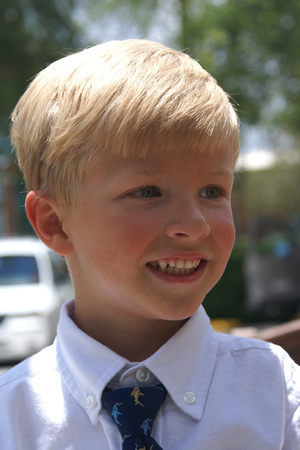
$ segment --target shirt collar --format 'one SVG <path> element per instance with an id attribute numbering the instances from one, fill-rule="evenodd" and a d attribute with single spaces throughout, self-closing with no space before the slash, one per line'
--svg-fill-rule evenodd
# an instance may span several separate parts
<path id="1" fill-rule="evenodd" d="M 201 307 L 174 336 L 153 355 L 140 364 L 148 369 L 166 388 L 174 403 L 185 413 L 198 420 L 202 418 L 211 378 L 216 360 L 217 348 L 217 337 L 210 325 L 209 320 L 203 308 Z M 58 327 L 56 346 L 58 369 L 70 391 L 79 404 L 83 407 L 94 425 L 98 422 L 101 405 L 102 392 L 113 377 L 128 365 L 128 360 L 118 355 L 80 330 L 70 317 L 74 310 L 74 299 L 63 305 Z"/>
<path id="2" fill-rule="evenodd" d="M 125 366 L 128 362 L 126 359 L 118 355 L 86 334 L 78 328 L 71 318 L 74 310 L 74 300 L 71 300 L 63 305 L 61 312 L 57 330 L 56 347 L 58 369 L 62 376 L 71 393 L 87 413 L 92 423 L 97 424 L 101 407 L 101 399 L 102 393 L 111 378 Z"/>
<path id="3" fill-rule="evenodd" d="M 199 421 L 203 414 L 211 380 L 216 361 L 218 346 L 217 336 L 211 325 L 208 317 L 202 305 L 198 310 L 189 320 L 172 338 L 144 363 L 147 368 L 163 383 L 175 404 L 185 413 Z"/>

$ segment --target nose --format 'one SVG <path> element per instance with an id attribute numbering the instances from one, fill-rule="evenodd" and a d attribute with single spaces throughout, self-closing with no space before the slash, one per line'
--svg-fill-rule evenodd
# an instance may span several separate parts
<path id="1" fill-rule="evenodd" d="M 176 207 L 174 207 L 170 213 L 166 229 L 167 236 L 176 239 L 184 239 L 197 240 L 207 236 L 210 234 L 211 228 L 197 199 L 187 199 L 186 197 L 181 201 L 177 202 Z"/>

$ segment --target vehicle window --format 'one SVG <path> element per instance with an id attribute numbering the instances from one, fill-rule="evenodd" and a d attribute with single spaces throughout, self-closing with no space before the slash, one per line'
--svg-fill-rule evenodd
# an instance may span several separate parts
<path id="1" fill-rule="evenodd" d="M 37 283 L 39 282 L 38 270 L 36 260 L 33 256 L 0 256 L 0 285 L 30 284 Z"/>

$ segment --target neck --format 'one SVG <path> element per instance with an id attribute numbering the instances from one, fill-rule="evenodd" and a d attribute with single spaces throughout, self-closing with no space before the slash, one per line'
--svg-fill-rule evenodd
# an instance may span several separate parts
<path id="1" fill-rule="evenodd" d="M 91 317 L 86 317 L 79 312 L 75 305 L 75 310 L 73 320 L 79 328 L 91 337 L 109 348 L 113 351 L 131 362 L 139 362 L 145 360 L 153 354 L 171 338 L 184 324 L 187 320 L 174 321 L 154 320 L 145 319 L 138 322 L 133 320 L 131 321 L 127 318 L 122 321 L 119 316 L 117 321 L 114 316 L 109 317 L 101 315 L 97 317 L 94 313 Z"/>

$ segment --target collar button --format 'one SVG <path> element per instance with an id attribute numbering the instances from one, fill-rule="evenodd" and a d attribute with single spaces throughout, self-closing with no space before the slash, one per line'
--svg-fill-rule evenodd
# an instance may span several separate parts
<path id="1" fill-rule="evenodd" d="M 150 372 L 145 368 L 140 368 L 142 369 L 137 370 L 136 374 L 136 378 L 139 382 L 144 383 L 145 383 L 149 380 L 150 376 Z"/>
<path id="2" fill-rule="evenodd" d="M 94 395 L 93 396 L 92 394 L 87 396 L 85 401 L 85 405 L 87 409 L 94 409 L 96 407 L 97 403 L 97 401 Z"/>
<path id="3" fill-rule="evenodd" d="M 192 392 L 185 392 L 183 396 L 183 399 L 186 404 L 191 405 L 195 403 L 196 397 L 194 393 Z"/>

